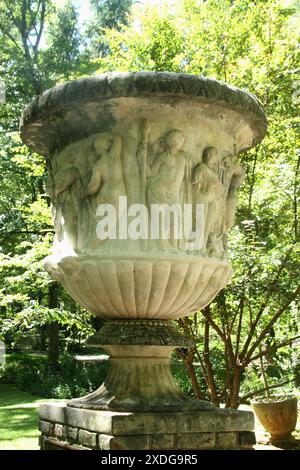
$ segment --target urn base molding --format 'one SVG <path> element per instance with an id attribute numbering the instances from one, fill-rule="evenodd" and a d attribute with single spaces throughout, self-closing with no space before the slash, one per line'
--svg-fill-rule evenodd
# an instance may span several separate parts
<path id="1" fill-rule="evenodd" d="M 145 412 L 164 412 L 213 409 L 213 405 L 206 401 L 195 400 L 181 391 L 174 381 L 170 368 L 170 356 L 175 347 L 186 348 L 193 346 L 193 341 L 181 335 L 171 323 L 173 322 L 153 320 L 113 320 L 107 321 L 99 333 L 88 340 L 88 344 L 95 347 L 100 347 L 110 354 L 108 374 L 103 384 L 94 392 L 84 397 L 68 401 L 68 406 L 77 408 L 101 410 Z"/>

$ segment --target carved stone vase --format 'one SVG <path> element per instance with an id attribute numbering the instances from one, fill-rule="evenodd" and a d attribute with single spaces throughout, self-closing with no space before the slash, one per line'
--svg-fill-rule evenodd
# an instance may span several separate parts
<path id="1" fill-rule="evenodd" d="M 171 352 L 175 347 L 188 348 L 192 346 L 191 340 L 181 336 L 171 321 L 186 316 L 206 306 L 231 279 L 232 270 L 226 256 L 228 231 L 234 223 L 238 189 L 245 174 L 238 154 L 258 144 L 266 133 L 266 120 L 261 105 L 252 94 L 214 80 L 184 74 L 139 72 L 135 73 L 110 73 L 77 80 L 54 87 L 35 99 L 25 110 L 21 124 L 21 137 L 30 148 L 46 158 L 48 173 L 47 191 L 52 200 L 55 235 L 53 254 L 45 260 L 45 268 L 53 278 L 58 281 L 81 306 L 107 321 L 98 334 L 89 340 L 89 344 L 106 349 L 111 356 L 108 377 L 98 390 L 88 396 L 70 401 L 67 408 L 139 413 L 164 413 L 214 409 L 209 403 L 192 399 L 182 393 L 173 381 L 169 366 Z M 182 213 L 179 218 L 171 210 L 169 222 L 169 236 L 165 236 L 161 226 L 153 237 L 154 208 L 172 207 Z M 202 225 L 198 227 L 194 209 L 190 216 L 190 231 L 180 231 L 175 237 L 175 220 L 181 226 L 186 207 L 201 207 Z M 104 218 L 114 220 L 114 227 L 104 226 Z M 192 237 L 201 232 L 200 243 L 192 243 Z M 158 220 L 167 213 L 158 209 Z M 141 224 L 141 205 L 144 210 Z M 108 237 L 103 237 L 104 227 Z"/>

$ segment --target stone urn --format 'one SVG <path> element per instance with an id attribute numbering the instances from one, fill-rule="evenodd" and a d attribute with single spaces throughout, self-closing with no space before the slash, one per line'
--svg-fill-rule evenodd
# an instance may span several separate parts
<path id="1" fill-rule="evenodd" d="M 297 397 L 286 396 L 286 397 L 275 396 L 270 399 L 252 400 L 251 404 L 258 419 L 266 430 L 271 435 L 270 440 L 271 443 L 276 444 L 284 442 L 292 439 L 291 433 L 296 429 L 297 417 L 298 412 L 297 407 Z"/>
<path id="2" fill-rule="evenodd" d="M 177 412 L 187 410 L 212 410 L 211 403 L 194 400 L 182 393 L 174 383 L 169 366 L 170 354 L 175 347 L 189 348 L 193 343 L 177 331 L 171 322 L 205 307 L 231 279 L 232 269 L 227 259 L 227 233 L 233 224 L 238 190 L 245 174 L 238 155 L 260 142 L 266 133 L 266 119 L 261 105 L 253 95 L 218 81 L 184 74 L 139 72 L 135 73 L 109 73 L 73 81 L 54 87 L 36 98 L 24 111 L 21 126 L 21 139 L 34 151 L 45 156 L 48 170 L 47 190 L 52 200 L 55 235 L 53 254 L 45 260 L 45 268 L 54 279 L 59 282 L 80 305 L 107 321 L 99 333 L 89 340 L 89 344 L 106 349 L 110 354 L 110 368 L 106 382 L 93 394 L 68 402 L 68 408 L 137 412 Z"/>

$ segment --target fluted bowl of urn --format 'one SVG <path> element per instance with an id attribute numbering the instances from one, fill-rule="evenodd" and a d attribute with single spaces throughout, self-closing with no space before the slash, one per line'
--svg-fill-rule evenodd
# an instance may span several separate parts
<path id="1" fill-rule="evenodd" d="M 24 111 L 21 126 L 21 137 L 31 149 L 45 156 L 48 170 L 47 191 L 51 198 L 55 233 L 53 252 L 45 261 L 45 268 L 54 279 L 61 283 L 75 300 L 86 309 L 103 318 L 171 320 L 185 316 L 206 306 L 231 279 L 232 270 L 226 256 L 228 231 L 233 224 L 237 200 L 237 191 L 243 180 L 244 174 L 239 155 L 259 142 L 265 134 L 266 122 L 261 105 L 252 94 L 217 81 L 184 74 L 140 72 L 136 73 L 109 73 L 73 81 L 54 87 L 35 99 Z"/>

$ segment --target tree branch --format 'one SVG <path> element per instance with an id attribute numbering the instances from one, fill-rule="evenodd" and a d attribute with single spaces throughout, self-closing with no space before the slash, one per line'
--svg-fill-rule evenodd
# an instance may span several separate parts
<path id="1" fill-rule="evenodd" d="M 28 28 L 28 32 L 30 32 L 35 23 L 36 19 L 40 9 L 41 4 L 41 0 L 39 0 L 36 10 L 32 15 L 32 13 L 30 10 L 30 17 L 31 21 Z"/>
<path id="2" fill-rule="evenodd" d="M 217 333 L 222 339 L 222 340 L 226 340 L 226 336 L 210 316 L 210 311 L 207 306 L 205 309 L 201 310 L 201 311 L 203 315 L 207 321 Z"/>
<path id="3" fill-rule="evenodd" d="M 284 305 L 273 317 L 262 331 L 255 342 L 253 344 L 249 350 L 243 361 L 243 365 L 247 365 L 249 362 L 254 351 L 259 345 L 269 331 L 278 319 L 285 311 L 289 306 L 291 302 L 295 299 L 300 291 L 300 284 L 295 291 L 289 296 L 288 300 Z"/>
<path id="4" fill-rule="evenodd" d="M 46 5 L 45 1 L 43 1 L 41 10 L 40 21 L 40 26 L 35 45 L 34 44 L 35 58 L 37 55 L 37 53 L 40 42 L 44 27 L 46 11 Z"/>
<path id="5" fill-rule="evenodd" d="M 266 387 L 259 389 L 257 389 L 239 398 L 241 402 L 253 397 L 253 396 L 258 395 L 264 392 L 268 389 L 268 390 L 278 388 L 284 385 L 293 381 L 295 379 L 288 379 L 290 380 L 286 380 L 277 384 L 271 385 L 266 388 Z"/>
<path id="6" fill-rule="evenodd" d="M 281 348 L 288 345 L 292 344 L 295 340 L 300 338 L 300 335 L 299 335 L 276 345 L 272 346 L 276 351 Z M 261 353 L 251 357 L 251 358 L 248 363 L 248 364 L 258 359 L 263 356 L 267 355 L 268 354 L 268 350 L 264 350 L 266 351 L 262 351 Z"/>
<path id="7" fill-rule="evenodd" d="M 0 24 L 0 29 L 2 32 L 2 34 L 7 36 L 14 44 L 19 50 L 22 54 L 24 52 L 11 33 L 5 29 L 4 29 L 3 25 Z"/>
<path id="8" fill-rule="evenodd" d="M 290 254 L 294 247 L 291 247 L 288 251 L 279 269 L 278 270 L 276 275 L 272 282 L 271 282 L 269 290 L 267 295 L 258 312 L 254 321 L 250 326 L 250 330 L 240 355 L 241 359 L 245 357 L 249 346 L 253 337 L 256 327 L 272 295 L 276 289 L 278 280 L 282 272 L 286 265 L 286 263 L 289 258 Z"/>

